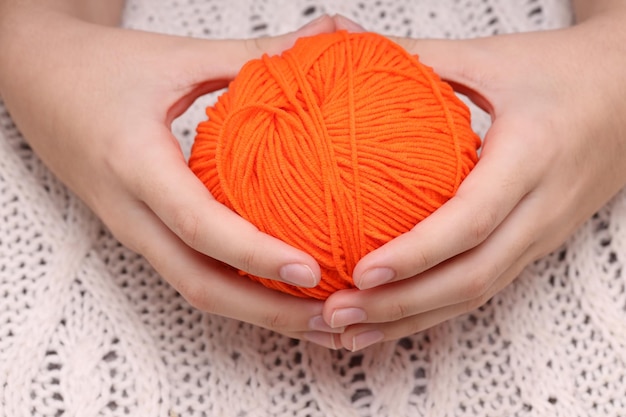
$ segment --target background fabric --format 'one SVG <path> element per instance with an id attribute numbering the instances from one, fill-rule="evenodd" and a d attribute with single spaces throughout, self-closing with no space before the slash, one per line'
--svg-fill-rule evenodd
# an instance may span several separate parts
<path id="1" fill-rule="evenodd" d="M 332 351 L 304 342 L 295 341 L 261 328 L 195 311 L 138 255 L 122 247 L 102 224 L 42 164 L 21 137 L 6 111 L 0 104 L 0 396 L 0 416 L 144 416 L 183 417 L 216 416 L 250 417 L 255 416 L 626 416 L 626 192 L 621 193 L 576 232 L 559 250 L 529 266 L 512 285 L 478 310 L 403 340 L 380 344 L 360 352 Z M 323 13 L 340 13 L 375 31 L 402 36 L 457 38 L 495 35 L 509 32 L 552 29 L 572 24 L 570 5 L 566 0 L 379 0 L 375 1 L 297 0 L 132 0 L 128 4 L 123 25 L 131 28 L 207 38 L 244 37 L 277 34 L 294 29 Z M 173 130 L 187 153 L 205 105 L 215 99 L 214 94 L 199 101 L 174 124 Z M 484 134 L 490 121 L 485 115 L 473 107 L 475 129 Z"/>

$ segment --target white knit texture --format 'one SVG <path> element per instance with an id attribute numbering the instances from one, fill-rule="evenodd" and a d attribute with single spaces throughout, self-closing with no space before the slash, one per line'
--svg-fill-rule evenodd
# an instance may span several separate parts
<path id="1" fill-rule="evenodd" d="M 329 350 L 249 325 L 193 310 L 140 256 L 122 247 L 100 222 L 47 170 L 27 146 L 0 103 L 0 416 L 66 416 L 252 417 L 256 416 L 371 417 L 432 416 L 626 416 L 626 191 L 616 197 L 573 235 L 559 250 L 528 267 L 515 282 L 480 309 L 419 334 L 354 353 Z M 563 0 L 253 0 L 135 0 L 128 3 L 124 24 L 131 28 L 208 38 L 243 37 L 275 34 L 292 30 L 323 13 L 341 13 L 377 32 L 418 37 L 466 38 L 511 32 L 552 29 L 571 24 L 570 4 Z M 210 96 L 197 103 L 174 124 L 174 132 L 188 153 L 196 124 L 204 118 L 203 107 L 215 97 Z M 473 107 L 475 128 L 483 134 L 490 121 Z"/>

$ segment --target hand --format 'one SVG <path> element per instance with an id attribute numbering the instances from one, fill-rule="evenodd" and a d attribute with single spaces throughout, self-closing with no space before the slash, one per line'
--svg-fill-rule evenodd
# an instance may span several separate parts
<path id="1" fill-rule="evenodd" d="M 324 305 L 324 318 L 331 327 L 349 326 L 341 336 L 342 345 L 352 351 L 383 340 L 392 340 L 415 333 L 479 307 L 514 280 L 526 265 L 557 248 L 580 225 L 626 185 L 626 119 L 622 116 L 626 105 L 626 32 L 623 28 L 623 10 L 599 15 L 568 29 L 460 41 L 395 39 L 492 115 L 493 123 L 485 138 L 480 161 L 451 200 L 411 230 L 364 257 L 355 268 L 353 277 L 360 290 L 347 290 L 333 294 Z M 340 17 L 336 26 L 355 30 L 361 29 Z"/>
<path id="2" fill-rule="evenodd" d="M 334 30 L 333 20 L 326 17 L 296 32 L 274 38 L 214 41 L 169 36 L 96 25 L 40 7 L 17 7 L 6 20 L 5 36 L 9 31 L 12 41 L 5 44 L 3 59 L 11 64 L 0 66 L 0 92 L 12 116 L 30 145 L 53 172 L 92 208 L 122 243 L 145 256 L 155 269 L 194 306 L 202 310 L 248 322 L 299 338 L 305 336 L 331 348 L 337 338 L 321 319 L 322 303 L 299 299 L 269 290 L 238 275 L 231 266 L 259 276 L 286 281 L 303 286 L 314 286 L 320 279 L 319 267 L 312 257 L 264 234 L 216 201 L 189 169 L 177 142 L 170 130 L 170 123 L 199 96 L 227 85 L 244 63 L 265 53 L 275 54 L 291 46 L 297 37 Z"/>

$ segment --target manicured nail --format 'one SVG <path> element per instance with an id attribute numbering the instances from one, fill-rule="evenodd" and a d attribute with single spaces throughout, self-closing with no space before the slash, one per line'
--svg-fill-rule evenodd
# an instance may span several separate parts
<path id="1" fill-rule="evenodd" d="M 280 267 L 279 275 L 282 280 L 297 286 L 309 288 L 316 286 L 318 282 L 313 272 L 310 267 L 304 264 L 288 264 Z"/>
<path id="2" fill-rule="evenodd" d="M 351 351 L 356 352 L 354 351 L 360 350 L 379 342 L 383 340 L 384 334 L 376 329 L 372 331 L 368 331 L 355 335 L 352 340 L 352 347 Z"/>
<path id="3" fill-rule="evenodd" d="M 363 273 L 358 281 L 357 285 L 359 289 L 367 289 L 375 287 L 386 283 L 394 279 L 396 275 L 395 271 L 389 268 L 384 267 L 380 267 L 367 270 Z"/>
<path id="4" fill-rule="evenodd" d="M 321 315 L 319 315 L 311 318 L 308 323 L 310 330 L 332 333 L 343 333 L 345 327 L 334 328 L 330 326 L 326 323 Z"/>
<path id="5" fill-rule="evenodd" d="M 340 14 L 336 14 L 332 17 L 339 23 L 340 28 L 347 30 L 351 32 L 355 32 L 357 33 L 366 31 L 361 25 L 346 17 Z"/>
<path id="6" fill-rule="evenodd" d="M 344 327 L 350 325 L 363 322 L 367 319 L 367 315 L 365 311 L 361 309 L 357 308 L 345 308 L 334 311 L 331 317 L 331 328 L 337 328 Z"/>
<path id="7" fill-rule="evenodd" d="M 325 14 L 322 15 L 316 18 L 302 26 L 299 30 L 301 30 L 305 28 L 309 28 L 314 26 L 321 21 L 329 17 Z"/>
<path id="8" fill-rule="evenodd" d="M 335 340 L 335 335 L 323 332 L 311 331 L 313 332 L 307 332 L 302 335 L 307 340 L 318 345 L 335 350 L 339 349 Z"/>

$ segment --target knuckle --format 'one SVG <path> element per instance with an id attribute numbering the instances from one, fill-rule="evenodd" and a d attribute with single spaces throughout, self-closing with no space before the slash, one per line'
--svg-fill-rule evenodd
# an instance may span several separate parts
<path id="1" fill-rule="evenodd" d="M 481 297 L 487 292 L 490 287 L 491 282 L 491 278 L 486 274 L 479 272 L 477 273 L 471 274 L 465 278 L 462 287 L 463 295 L 462 293 L 462 298 L 466 300 L 473 300 Z"/>
<path id="2" fill-rule="evenodd" d="M 189 304 L 193 307 L 197 309 L 204 310 L 201 308 L 204 303 L 204 297 L 200 296 L 198 291 L 194 289 L 191 285 L 186 284 L 183 282 L 179 282 L 176 286 L 179 293 L 187 302 Z"/>
<path id="3" fill-rule="evenodd" d="M 244 46 L 248 55 L 251 57 L 257 57 L 263 54 L 264 50 L 264 46 L 263 43 L 259 37 L 244 39 Z"/>
<path id="4" fill-rule="evenodd" d="M 486 240 L 497 224 L 498 220 L 496 213 L 489 208 L 483 207 L 484 208 L 470 217 L 469 234 L 471 241 L 471 245 L 474 246 Z"/>
<path id="5" fill-rule="evenodd" d="M 246 272 L 251 273 L 255 273 L 256 271 L 255 265 L 256 265 L 259 258 L 259 254 L 257 249 L 253 245 L 249 245 L 239 254 L 236 261 L 237 263 L 236 267 Z"/>
<path id="6" fill-rule="evenodd" d="M 181 280 L 173 284 L 179 293 L 189 305 L 198 310 L 213 314 L 220 314 L 220 306 L 219 297 L 217 297 L 210 292 L 205 290 L 202 285 L 198 285 L 190 280 Z"/>
<path id="7" fill-rule="evenodd" d="M 501 276 L 504 270 L 500 263 L 493 261 L 492 262 L 484 263 L 474 270 L 467 274 L 463 282 L 461 298 L 465 300 L 483 300 L 490 292 L 494 284 Z"/>
<path id="8" fill-rule="evenodd" d="M 199 218 L 191 212 L 181 207 L 174 208 L 172 230 L 181 240 L 191 247 L 197 249 L 198 242 Z"/>
<path id="9" fill-rule="evenodd" d="M 420 242 L 422 242 L 421 237 L 419 234 L 417 226 L 414 226 L 408 233 L 411 237 L 413 247 L 409 253 L 409 258 L 412 274 L 415 274 L 428 269 L 436 263 L 434 254 L 430 251 L 428 246 L 421 245 Z"/>
<path id="10" fill-rule="evenodd" d="M 480 308 L 486 304 L 490 300 L 491 296 L 490 292 L 486 292 L 481 295 L 475 298 L 467 300 L 464 304 L 462 310 L 465 313 L 471 312 Z"/>
<path id="11" fill-rule="evenodd" d="M 419 319 L 418 316 L 416 316 L 407 321 L 406 326 L 406 330 L 404 333 L 407 335 L 413 335 L 421 332 L 427 329 L 428 326 L 425 325 L 424 321 Z"/>
<path id="12" fill-rule="evenodd" d="M 264 234 L 257 229 L 253 234 L 249 235 L 246 239 L 246 244 L 241 246 L 236 254 L 232 265 L 246 272 L 265 277 L 270 278 L 263 270 L 264 269 L 262 265 L 266 259 L 265 252 L 267 245 L 264 239 L 265 238 Z"/>
<path id="13" fill-rule="evenodd" d="M 260 316 L 259 321 L 259 325 L 262 327 L 281 333 L 289 332 L 293 330 L 290 325 L 291 321 L 286 314 L 280 311 L 271 311 Z"/>
<path id="14" fill-rule="evenodd" d="M 183 290 L 179 290 L 180 295 L 185 299 L 185 301 L 195 309 L 209 312 L 213 311 L 208 311 L 203 308 L 205 304 L 203 298 L 198 296 L 198 293 L 194 291 L 190 291 L 186 289 L 181 289 Z"/>
<path id="15" fill-rule="evenodd" d="M 387 310 L 387 316 L 386 321 L 392 322 L 400 320 L 406 318 L 409 314 L 409 309 L 402 300 L 394 300 Z"/>
<path id="16" fill-rule="evenodd" d="M 419 250 L 415 255 L 416 266 L 415 270 L 418 271 L 423 271 L 430 268 L 430 267 L 434 266 L 434 262 L 431 260 L 431 256 L 428 254 L 423 250 Z"/>
<path id="17" fill-rule="evenodd" d="M 188 291 L 184 294 L 180 293 L 190 305 L 196 309 L 202 311 L 212 314 L 220 314 L 219 301 L 213 296 L 209 295 L 205 292 L 197 291 Z"/>

